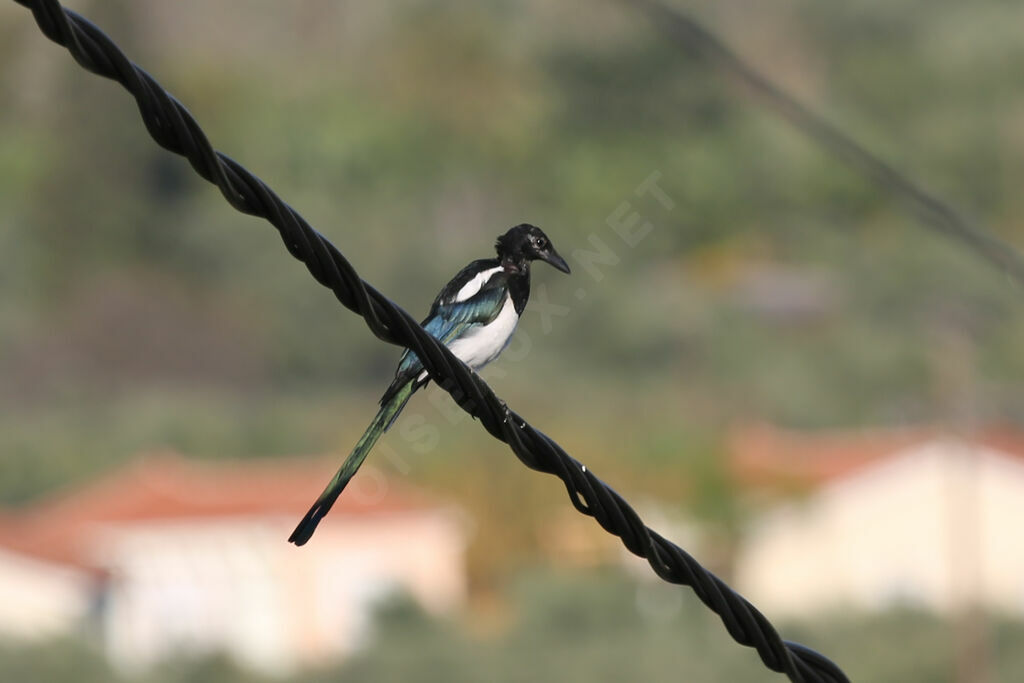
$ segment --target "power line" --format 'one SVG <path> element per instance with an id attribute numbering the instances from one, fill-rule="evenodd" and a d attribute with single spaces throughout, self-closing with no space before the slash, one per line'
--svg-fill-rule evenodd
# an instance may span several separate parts
<path id="1" fill-rule="evenodd" d="M 665 581 L 690 586 L 701 601 L 720 616 L 730 635 L 741 644 L 755 648 L 766 667 L 799 682 L 841 683 L 849 680 L 837 666 L 822 655 L 802 645 L 782 640 L 765 616 L 682 549 L 647 527 L 622 497 L 549 438 L 506 407 L 485 382 L 428 333 L 411 316 L 362 279 L 339 250 L 313 228 L 265 184 L 232 159 L 213 149 L 195 119 L 146 72 L 131 62 L 100 29 L 76 13 L 62 8 L 56 0 L 15 0 L 31 10 L 41 31 L 53 41 L 67 48 L 81 67 L 122 84 L 134 97 L 150 135 L 165 149 L 186 157 L 199 175 L 218 186 L 229 203 L 241 212 L 266 218 L 278 231 L 289 253 L 304 263 L 314 279 L 334 292 L 341 304 L 363 317 L 371 331 L 383 341 L 414 350 L 434 381 L 450 393 L 459 406 L 478 419 L 491 435 L 508 444 L 526 467 L 558 476 L 564 482 L 571 502 L 580 513 L 594 517 L 605 530 L 619 537 L 630 552 L 647 559 L 654 572 Z"/>
<path id="2" fill-rule="evenodd" d="M 1019 285 L 1024 285 L 1024 256 L 1013 246 L 973 224 L 948 203 L 865 147 L 826 119 L 811 110 L 744 61 L 724 42 L 688 15 L 657 0 L 620 0 L 648 15 L 655 27 L 688 53 L 703 59 L 726 75 L 746 87 L 767 106 L 806 135 L 849 165 L 862 172 L 883 190 L 902 200 L 924 226 L 961 242 L 982 258 L 1009 276 Z"/>

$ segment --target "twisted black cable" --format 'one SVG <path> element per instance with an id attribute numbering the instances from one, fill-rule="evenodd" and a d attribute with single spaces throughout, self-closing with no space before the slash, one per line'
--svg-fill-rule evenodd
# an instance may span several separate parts
<path id="1" fill-rule="evenodd" d="M 373 333 L 384 341 L 414 350 L 435 382 L 445 389 L 462 408 L 478 419 L 492 436 L 507 443 L 526 467 L 555 475 L 564 482 L 572 504 L 582 513 L 594 517 L 605 530 L 619 537 L 630 552 L 647 559 L 658 576 L 669 582 L 691 586 L 701 601 L 720 616 L 731 636 L 741 644 L 755 648 L 768 669 L 786 674 L 792 681 L 833 683 L 849 681 L 840 669 L 827 658 L 799 644 L 783 641 L 768 620 L 753 606 L 684 551 L 645 526 L 635 511 L 613 490 L 549 438 L 507 408 L 480 377 L 452 355 L 448 349 L 420 327 L 411 316 L 359 277 L 345 257 L 267 186 L 232 159 L 214 150 L 192 116 L 147 73 L 132 63 L 104 33 L 77 13 L 62 8 L 56 0 L 15 0 L 31 9 L 45 36 L 66 47 L 83 68 L 121 83 L 134 97 L 149 133 L 162 147 L 186 157 L 199 175 L 218 186 L 229 203 L 241 212 L 266 218 L 275 226 L 290 253 L 305 264 L 315 280 L 332 290 L 343 305 L 362 316 Z"/>
<path id="2" fill-rule="evenodd" d="M 862 172 L 884 191 L 902 200 L 923 225 L 960 242 L 1010 277 L 1019 285 L 1024 285 L 1024 256 L 1010 244 L 973 224 L 953 207 L 862 145 L 850 136 L 788 94 L 743 60 L 721 40 L 688 15 L 657 0 L 620 0 L 646 14 L 652 21 L 653 25 L 686 52 L 707 62 L 746 87 L 769 107 L 800 131 L 852 167 Z"/>

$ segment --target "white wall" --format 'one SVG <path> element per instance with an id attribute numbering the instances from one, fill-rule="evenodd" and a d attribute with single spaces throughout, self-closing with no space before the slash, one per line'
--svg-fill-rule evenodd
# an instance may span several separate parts
<path id="1" fill-rule="evenodd" d="M 285 673 L 302 665 L 342 656 L 365 642 L 375 602 L 396 588 L 408 591 L 428 609 L 442 611 L 458 605 L 465 596 L 464 533 L 455 519 L 444 512 L 420 512 L 337 519 L 324 524 L 308 545 L 298 548 L 285 542 L 295 519 L 263 518 L 139 524 L 108 528 L 98 560 L 113 572 L 105 629 L 110 659 L 131 671 L 183 651 L 223 650 L 248 667 L 271 673 Z"/>
<path id="2" fill-rule="evenodd" d="M 825 488 L 802 503 L 789 504 L 765 515 L 750 531 L 736 562 L 736 587 L 770 615 L 807 615 L 822 611 L 851 608 L 873 610 L 905 603 L 945 613 L 973 600 L 997 610 L 1024 615 L 1024 543 L 1020 543 L 1020 519 L 1024 518 L 1024 466 L 1008 456 L 950 441 L 939 441 L 912 449 Z"/>
<path id="3" fill-rule="evenodd" d="M 0 634 L 7 637 L 38 639 L 54 637 L 70 632 L 79 626 L 89 610 L 92 584 L 90 576 L 84 572 L 47 563 L 0 549 Z"/>

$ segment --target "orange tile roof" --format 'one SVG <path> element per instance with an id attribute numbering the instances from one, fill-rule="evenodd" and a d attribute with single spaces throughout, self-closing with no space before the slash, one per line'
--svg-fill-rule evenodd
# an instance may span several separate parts
<path id="1" fill-rule="evenodd" d="M 742 425 L 733 430 L 727 441 L 730 472 L 737 483 L 746 487 L 788 490 L 807 490 L 847 476 L 869 464 L 892 456 L 905 449 L 938 439 L 953 437 L 1002 451 L 1010 455 L 1024 459 L 1024 431 L 1010 426 L 997 425 L 965 434 L 957 434 L 941 427 L 925 426 L 857 431 L 802 432 L 783 429 L 762 423 Z"/>
<path id="2" fill-rule="evenodd" d="M 298 521 L 340 464 L 337 457 L 205 462 L 192 461 L 173 454 L 146 455 L 104 477 L 15 510 L 0 511 L 0 547 L 53 562 L 88 568 L 87 546 L 90 529 L 99 523 L 128 523 L 144 521 L 263 516 L 292 516 Z M 324 525 L 345 516 L 386 514 L 434 507 L 429 500 L 389 479 L 376 479 L 359 489 L 356 483 L 337 502 Z"/>

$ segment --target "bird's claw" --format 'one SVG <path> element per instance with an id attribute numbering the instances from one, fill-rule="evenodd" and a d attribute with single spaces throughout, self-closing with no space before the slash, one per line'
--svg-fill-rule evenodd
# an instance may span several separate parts
<path id="1" fill-rule="evenodd" d="M 510 423 L 512 420 L 512 415 L 511 411 L 504 400 L 498 399 L 503 415 L 503 423 Z"/>
<path id="2" fill-rule="evenodd" d="M 513 418 L 513 414 L 505 402 L 498 398 L 504 415 L 503 418 L 503 423 L 512 424 L 516 426 L 520 429 L 525 429 L 526 425 L 526 421 L 521 419 L 517 422 Z"/>

